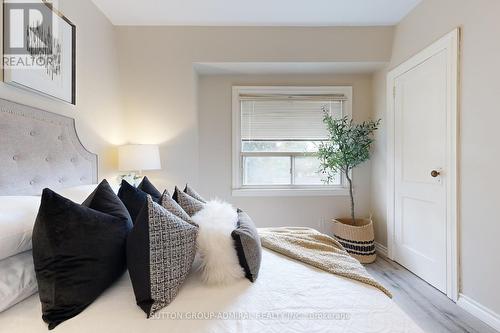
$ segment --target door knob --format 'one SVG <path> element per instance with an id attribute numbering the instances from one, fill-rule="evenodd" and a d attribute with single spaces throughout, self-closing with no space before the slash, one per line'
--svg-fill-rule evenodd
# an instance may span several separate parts
<path id="1" fill-rule="evenodd" d="M 431 172 L 431 176 L 435 178 L 436 177 L 440 175 L 440 172 L 436 170 L 432 170 Z"/>

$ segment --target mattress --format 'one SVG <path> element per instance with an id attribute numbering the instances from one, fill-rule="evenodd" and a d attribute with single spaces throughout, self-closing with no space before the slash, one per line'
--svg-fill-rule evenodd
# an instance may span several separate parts
<path id="1" fill-rule="evenodd" d="M 259 277 L 253 284 L 245 279 L 229 286 L 218 286 L 210 287 L 202 284 L 198 272 L 194 269 L 173 302 L 152 318 L 146 319 L 144 312 L 136 306 L 130 279 L 126 274 L 79 315 L 59 325 L 54 331 L 63 333 L 90 332 L 142 332 L 196 333 L 201 332 L 274 332 L 279 333 L 290 332 L 397 333 L 423 332 L 396 304 L 378 289 L 358 282 L 330 274 L 264 249 L 262 265 Z M 0 314 L 0 332 L 47 332 L 47 327 L 41 318 L 41 307 L 37 294 Z"/>

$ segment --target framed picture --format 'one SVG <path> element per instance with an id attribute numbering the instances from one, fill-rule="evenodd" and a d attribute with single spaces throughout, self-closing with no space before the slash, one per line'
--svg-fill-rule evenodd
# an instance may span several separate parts
<path id="1" fill-rule="evenodd" d="M 34 1 L 30 0 L 3 0 L 3 79 L 5 83 L 33 91 L 75 105 L 76 101 L 76 72 L 75 68 L 76 56 L 75 48 L 76 34 L 76 28 L 74 24 L 54 8 L 51 2 L 43 0 Z"/>

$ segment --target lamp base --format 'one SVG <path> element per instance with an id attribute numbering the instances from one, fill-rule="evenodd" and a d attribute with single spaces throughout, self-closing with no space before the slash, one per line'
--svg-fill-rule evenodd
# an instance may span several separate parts
<path id="1" fill-rule="evenodd" d="M 121 183 L 122 180 L 124 180 L 128 182 L 130 184 L 137 187 L 141 181 L 143 177 L 142 175 L 138 175 L 135 173 L 131 172 L 131 173 L 123 175 L 119 175 L 118 178 L 119 182 Z"/>

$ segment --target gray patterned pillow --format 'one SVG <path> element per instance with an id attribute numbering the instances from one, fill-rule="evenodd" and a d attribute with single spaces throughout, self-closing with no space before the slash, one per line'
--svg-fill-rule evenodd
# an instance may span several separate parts
<path id="1" fill-rule="evenodd" d="M 204 207 L 204 203 L 179 190 L 176 186 L 175 188 L 173 198 L 183 209 L 189 216 L 192 216 L 202 209 Z"/>
<path id="2" fill-rule="evenodd" d="M 257 279 L 260 268 L 262 257 L 262 251 L 260 238 L 255 225 L 251 219 L 246 213 L 239 209 L 238 210 L 238 221 L 236 229 L 232 231 L 232 236 L 240 265 L 244 269 L 246 278 L 253 282 Z"/>
<path id="3" fill-rule="evenodd" d="M 203 203 L 206 203 L 206 200 L 192 188 L 187 184 L 186 185 L 184 190 L 184 194 L 185 193 L 189 195 L 194 198 Z"/>
<path id="4" fill-rule="evenodd" d="M 169 193 L 165 191 L 165 192 L 161 199 L 161 206 L 173 214 L 185 221 L 196 226 L 198 226 L 197 225 L 178 203 L 172 198 L 167 194 Z"/>
<path id="5" fill-rule="evenodd" d="M 172 302 L 189 272 L 193 262 L 196 250 L 196 239 L 198 228 L 182 220 L 159 205 L 148 195 L 146 203 L 137 217 L 136 222 L 127 239 L 127 264 L 135 295 L 137 304 L 149 317 Z"/>

